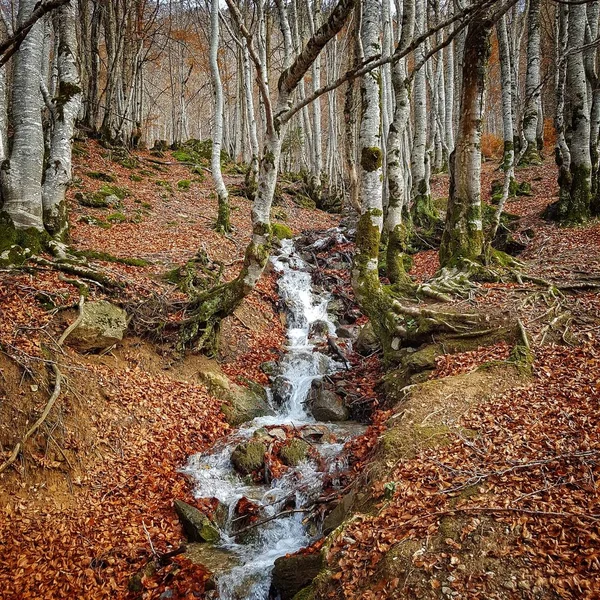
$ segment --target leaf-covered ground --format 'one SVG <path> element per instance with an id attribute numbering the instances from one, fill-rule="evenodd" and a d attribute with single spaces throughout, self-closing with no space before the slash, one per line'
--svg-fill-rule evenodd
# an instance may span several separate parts
<path id="1" fill-rule="evenodd" d="M 539 218 L 542 211 L 556 196 L 555 169 L 550 165 L 518 172 L 518 177 L 532 181 L 534 196 L 510 199 L 506 210 L 521 216 L 515 237 L 528 245 L 521 257 L 529 274 L 553 282 L 554 288 L 530 281 L 482 285 L 456 306 L 508 313 L 524 322 L 536 355 L 532 379 L 475 407 L 461 413 L 457 433 L 443 434 L 444 444 L 428 444 L 414 456 L 393 460 L 375 487 L 370 511 L 355 518 L 327 549 L 331 577 L 322 597 L 369 598 L 595 598 L 600 577 L 600 500 L 598 487 L 600 440 L 600 300 L 594 284 L 600 270 L 600 224 L 565 231 Z M 78 289 L 62 274 L 40 267 L 30 271 L 0 273 L 0 450 L 4 458 L 44 407 L 51 386 L 45 362 L 56 359 L 68 381 L 49 418 L 14 466 L 0 475 L 0 598 L 157 598 L 168 588 L 178 598 L 202 597 L 208 572 L 178 556 L 157 572 L 143 575 L 143 591 L 133 595 L 126 589 L 130 578 L 154 555 L 178 548 L 184 537 L 171 506 L 174 498 L 192 501 L 187 481 L 178 471 L 189 455 L 206 449 L 228 430 L 218 403 L 196 379 L 204 358 L 177 359 L 165 344 L 153 344 L 131 335 L 119 348 L 100 356 L 81 356 L 55 342 L 76 313 Z M 70 200 L 73 246 L 78 249 L 109 253 L 89 260 L 125 285 L 116 298 L 128 308 L 149 297 L 178 301 L 183 297 L 162 275 L 203 250 L 225 266 L 224 278 L 234 277 L 250 232 L 250 203 L 243 197 L 232 197 L 234 232 L 227 238 L 216 234 L 211 226 L 217 208 L 210 180 L 175 162 L 169 153 L 158 159 L 147 152 L 127 167 L 93 141 L 80 145 Z M 219 355 L 224 373 L 237 381 L 268 381 L 259 364 L 277 357 L 284 339 L 272 272 L 224 325 Z M 351 468 L 344 481 L 367 474 L 393 415 L 377 385 L 383 371 L 378 355 L 362 358 L 351 354 L 351 369 L 335 377 L 356 417 L 373 419 L 367 433 L 348 444 Z M 470 373 L 480 366 L 506 361 L 512 345 L 501 342 L 484 348 L 438 358 L 431 380 Z M 295 232 L 332 227 L 337 219 L 318 211 L 302 209 L 286 196 L 274 209 L 273 218 Z M 322 254 L 314 277 L 355 311 L 348 272 Z M 128 189 L 120 207 L 104 208 L 83 207 L 74 194 L 99 191 L 109 175 L 112 185 Z M 411 274 L 420 281 L 431 277 L 439 266 L 435 250 L 416 254 Z M 115 297 L 115 292 L 90 283 L 91 298 Z M 484 192 L 498 175 L 490 163 L 484 170 Z M 440 176 L 433 187 L 439 197 L 447 196 L 447 177 Z M 338 257 L 352 254 L 351 244 L 335 247 Z M 239 186 L 243 178 L 230 173 L 226 183 Z M 148 261 L 138 265 L 115 262 L 114 258 Z"/>
<path id="2" fill-rule="evenodd" d="M 178 472 L 189 455 L 204 450 L 229 430 L 219 406 L 195 376 L 202 364 L 180 359 L 165 346 L 151 344 L 135 337 L 103 356 L 80 356 L 67 346 L 61 351 L 55 342 L 75 315 L 79 292 L 68 275 L 43 268 L 0 273 L 0 450 L 2 461 L 45 406 L 51 385 L 44 362 L 56 359 L 67 381 L 53 411 L 15 464 L 0 476 L 0 598 L 23 599 L 157 597 L 168 587 L 176 598 L 196 597 L 203 592 L 208 573 L 179 555 L 156 573 L 144 576 L 144 592 L 135 595 L 128 592 L 128 581 L 153 555 L 177 549 L 185 538 L 171 504 L 177 498 L 193 502 L 187 480 Z M 93 141 L 78 144 L 74 187 L 69 191 L 72 244 L 75 249 L 107 253 L 89 260 L 125 286 L 116 293 L 90 282 L 90 300 L 106 298 L 130 307 L 147 298 L 182 299 L 181 293 L 163 279 L 166 272 L 191 259 L 200 248 L 225 265 L 225 279 L 235 276 L 250 234 L 250 201 L 232 196 L 234 233 L 226 238 L 211 229 L 217 206 L 209 176 L 200 178 L 167 154 L 160 158 L 142 152 L 134 168 L 126 168 Z M 267 382 L 259 364 L 277 357 L 285 335 L 276 307 L 275 276 L 269 273 L 231 318 L 225 320 L 220 352 L 224 370 L 233 380 Z M 305 229 L 331 227 L 336 221 L 323 212 L 299 208 L 287 197 L 274 208 L 274 221 L 286 224 L 296 235 Z M 127 191 L 119 208 L 92 208 L 80 205 L 75 194 L 92 194 L 107 184 Z M 114 258 L 146 260 L 138 266 L 116 262 Z M 239 185 L 244 177 L 229 174 L 227 183 Z M 172 163 L 165 167 L 149 160 Z"/>
<path id="3" fill-rule="evenodd" d="M 600 226 L 597 222 L 578 229 L 562 229 L 541 219 L 540 214 L 556 196 L 555 170 L 549 166 L 518 171 L 518 177 L 533 182 L 534 197 L 510 199 L 506 210 L 521 216 L 515 236 L 529 244 L 520 258 L 525 263 L 524 272 L 554 285 L 536 282 L 485 284 L 457 305 L 484 310 L 502 310 L 523 321 L 536 356 L 529 383 L 514 382 L 514 387 L 464 411 L 449 430 L 438 408 L 419 422 L 405 416 L 403 406 L 381 414 L 362 440 L 353 441 L 358 470 L 365 479 L 377 458 L 386 430 L 407 418 L 406 431 L 417 424 L 427 436 L 416 456 L 397 455 L 393 461 L 387 453 L 383 477 L 372 483 L 372 501 L 332 538 L 327 547 L 329 574 L 317 585 L 318 597 L 342 598 L 453 598 L 476 599 L 599 598 L 600 570 L 600 298 L 598 291 L 600 268 Z M 431 380 L 454 376 L 508 360 L 512 346 L 504 342 L 476 350 L 439 357 Z M 415 257 L 412 275 L 425 280 L 438 268 L 435 251 L 424 251 Z M 484 191 L 497 175 L 489 164 L 484 173 Z"/>

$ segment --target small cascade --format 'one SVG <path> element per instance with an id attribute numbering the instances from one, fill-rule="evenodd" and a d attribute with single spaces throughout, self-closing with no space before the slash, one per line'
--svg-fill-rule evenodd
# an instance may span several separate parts
<path id="1" fill-rule="evenodd" d="M 309 267 L 297 254 L 292 240 L 285 240 L 278 255 L 271 260 L 279 275 L 279 292 L 286 309 L 287 323 L 287 342 L 284 355 L 279 364 L 271 393 L 274 416 L 258 418 L 237 430 L 208 454 L 191 456 L 185 471 L 195 482 L 195 495 L 199 498 L 215 498 L 228 509 L 229 517 L 222 526 L 220 548 L 232 554 L 238 565 L 216 574 L 218 597 L 224 600 L 268 600 L 271 583 L 271 573 L 276 559 L 310 544 L 319 533 L 315 525 L 308 529 L 303 523 L 304 516 L 301 509 L 307 506 L 320 495 L 325 477 L 334 477 L 346 467 L 341 454 L 345 441 L 362 430 L 354 423 L 319 426 L 308 410 L 306 403 L 313 381 L 339 371 L 344 366 L 317 350 L 316 345 L 328 335 L 335 335 L 335 326 L 326 313 L 330 295 L 316 293 L 313 289 Z M 315 461 L 306 460 L 268 484 L 256 484 L 239 475 L 232 467 L 231 454 L 238 445 L 250 439 L 262 428 L 277 425 L 293 425 L 296 429 L 321 427 L 329 434 L 325 443 L 313 442 L 321 457 L 320 468 Z M 236 535 L 235 508 L 240 498 L 246 498 L 260 507 L 262 522 L 287 510 L 286 516 L 277 517 L 241 535 Z"/>

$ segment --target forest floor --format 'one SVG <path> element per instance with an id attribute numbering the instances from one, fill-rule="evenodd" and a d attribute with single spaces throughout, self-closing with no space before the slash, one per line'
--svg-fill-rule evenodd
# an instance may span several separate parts
<path id="1" fill-rule="evenodd" d="M 600 223 L 566 231 L 540 219 L 541 212 L 556 196 L 555 168 L 550 165 L 518 171 L 518 178 L 532 182 L 533 196 L 510 199 L 505 209 L 521 217 L 516 235 L 528 245 L 521 258 L 529 274 L 559 283 L 565 290 L 557 295 L 532 283 L 483 284 L 456 305 L 521 317 L 536 356 L 532 375 L 526 378 L 504 364 L 512 348 L 508 342 L 438 358 L 430 382 L 446 379 L 451 391 L 485 388 L 486 400 L 459 405 L 450 427 L 441 407 L 427 441 L 406 453 L 386 454 L 380 483 L 372 486 L 369 512 L 359 512 L 327 548 L 328 569 L 322 583 L 322 597 L 595 598 L 600 574 L 600 297 L 591 280 L 600 273 Z M 142 594 L 128 593 L 128 580 L 154 555 L 178 548 L 184 537 L 171 503 L 177 498 L 193 502 L 189 483 L 179 471 L 189 455 L 205 450 L 229 430 L 218 402 L 196 376 L 199 371 L 219 368 L 233 380 L 268 383 L 259 365 L 277 358 L 284 341 L 274 274 L 266 274 L 255 291 L 223 325 L 218 363 L 199 356 L 176 357 L 168 341 L 131 335 L 109 352 L 95 356 L 59 348 L 56 341 L 76 315 L 79 289 L 56 271 L 37 266 L 34 271 L 0 271 L 0 450 L 5 457 L 44 407 L 51 388 L 47 366 L 58 363 L 67 381 L 53 411 L 12 467 L 0 475 L 0 599 L 158 597 L 167 587 L 183 598 L 201 594 L 207 573 L 182 557 L 146 581 Z M 69 194 L 72 244 L 77 250 L 103 252 L 89 261 L 125 285 L 116 292 L 90 283 L 90 300 L 108 298 L 132 310 L 145 298 L 182 299 L 163 274 L 189 260 L 201 249 L 224 266 L 224 278 L 234 277 L 250 234 L 250 201 L 232 196 L 234 234 L 225 238 L 211 229 L 216 206 L 211 180 L 170 158 L 141 153 L 132 168 L 91 141 L 78 144 L 74 185 Z M 375 408 L 372 428 L 350 445 L 352 469 L 359 475 L 381 466 L 381 447 L 402 411 L 386 405 L 377 385 L 382 370 L 377 355 L 364 360 L 354 356 L 349 380 L 359 399 Z M 296 233 L 335 226 L 340 218 L 296 205 L 288 195 L 274 209 L 273 218 Z M 75 194 L 95 192 L 107 183 L 125 190 L 119 209 L 82 207 Z M 425 280 L 437 270 L 437 253 L 432 249 L 415 255 L 412 276 Z M 480 366 L 503 362 L 495 380 L 482 378 Z M 447 196 L 447 176 L 438 176 L 434 188 L 435 196 Z M 338 292 L 351 295 L 347 273 L 334 273 L 340 280 Z M 490 163 L 485 169 L 483 191 L 497 175 Z M 115 258 L 144 260 L 138 265 L 115 262 Z M 243 178 L 231 173 L 226 182 L 236 186 Z M 466 560 L 464 556 L 482 554 L 487 558 Z M 444 443 L 429 443 L 432 435 Z"/>

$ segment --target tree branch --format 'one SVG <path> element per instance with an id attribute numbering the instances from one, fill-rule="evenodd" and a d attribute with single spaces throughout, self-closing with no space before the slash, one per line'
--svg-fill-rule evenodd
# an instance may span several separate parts
<path id="1" fill-rule="evenodd" d="M 38 3 L 27 20 L 7 39 L 0 44 L 0 68 L 6 63 L 18 49 L 30 31 L 40 18 L 46 14 L 68 3 L 71 0 L 48 0 L 47 2 L 43 2 Z"/>

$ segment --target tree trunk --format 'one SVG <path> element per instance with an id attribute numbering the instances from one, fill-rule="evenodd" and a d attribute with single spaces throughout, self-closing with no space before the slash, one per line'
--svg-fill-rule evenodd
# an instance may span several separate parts
<path id="1" fill-rule="evenodd" d="M 528 19 L 527 62 L 525 95 L 526 93 L 526 100 L 522 126 L 525 146 L 522 150 L 521 162 L 525 164 L 542 164 L 538 149 L 537 140 L 538 116 L 541 100 L 540 55 L 540 0 L 530 0 Z"/>
<path id="2" fill-rule="evenodd" d="M 77 12 L 76 4 L 72 1 L 59 9 L 53 16 L 55 33 L 58 37 L 58 53 L 57 57 L 58 73 L 58 88 L 53 103 L 54 114 L 49 157 L 48 157 L 42 194 L 44 221 L 47 230 L 57 238 L 64 239 L 67 233 L 68 224 L 65 194 L 71 179 L 71 153 L 75 122 L 81 106 L 81 86 L 77 61 L 78 49 L 76 32 Z"/>
<path id="3" fill-rule="evenodd" d="M 437 219 L 432 204 L 429 178 L 430 168 L 427 150 L 427 127 L 428 119 L 427 108 L 426 69 L 424 65 L 415 75 L 413 89 L 414 123 L 413 145 L 411 158 L 412 182 L 411 196 L 412 200 L 412 214 L 414 223 L 419 227 L 430 228 Z M 416 21 L 415 32 L 418 36 L 425 31 L 426 23 L 426 8 L 424 0 L 416 0 L 415 21 Z M 414 56 L 415 64 L 420 63 L 424 55 L 424 49 L 422 44 L 415 51 Z"/>
<path id="4" fill-rule="evenodd" d="M 382 180 L 381 117 L 379 93 L 379 71 L 372 71 L 364 76 L 361 81 L 361 91 L 362 105 L 359 141 L 362 210 L 357 227 L 356 240 L 357 253 L 355 255 L 352 270 L 352 285 L 358 301 L 363 309 L 370 315 L 376 315 L 382 294 L 379 280 L 378 265 L 379 245 L 383 220 L 382 191 Z M 378 0 L 365 0 L 362 4 L 361 37 L 365 59 L 379 53 L 380 8 Z M 374 328 L 379 328 L 374 321 Z"/>
<path id="5" fill-rule="evenodd" d="M 557 217 L 562 224 L 576 224 L 586 222 L 590 215 L 591 184 L 590 117 L 584 61 L 582 51 L 567 52 L 566 87 L 569 91 L 569 101 L 566 107 L 566 139 L 569 147 L 571 184 L 569 195 L 559 201 Z M 569 50 L 577 49 L 584 44 L 585 27 L 587 22 L 585 5 L 573 5 L 569 7 L 568 28 L 568 44 Z"/>
<path id="6" fill-rule="evenodd" d="M 502 111 L 503 121 L 503 133 L 504 143 L 502 169 L 504 170 L 504 181 L 502 195 L 498 200 L 498 206 L 495 213 L 489 237 L 489 243 L 492 243 L 496 235 L 500 222 L 501 215 L 506 201 L 511 193 L 511 187 L 515 180 L 514 159 L 513 124 L 511 81 L 511 59 L 506 20 L 506 15 L 502 15 L 496 26 L 501 74 Z"/>
<path id="7" fill-rule="evenodd" d="M 44 229 L 42 215 L 42 192 L 40 183 L 42 178 L 43 168 L 44 141 L 41 114 L 42 99 L 40 88 L 40 76 L 42 72 L 44 27 L 43 20 L 39 20 L 33 27 L 14 56 L 12 95 L 12 121 L 14 130 L 9 158 L 3 163 L 2 170 L 3 211 L 9 221 L 3 225 L 19 230 L 34 230 L 41 233 Z M 22 0 L 19 4 L 18 26 L 27 20 L 37 3 L 36 0 Z M 1 239 L 6 236 L 2 232 Z"/>
<path id="8" fill-rule="evenodd" d="M 213 126 L 211 168 L 218 199 L 218 213 L 215 228 L 219 233 L 227 233 L 231 232 L 230 217 L 230 211 L 228 193 L 221 172 L 221 151 L 223 135 L 223 88 L 218 64 L 219 30 L 219 0 L 212 0 L 211 7 L 211 32 L 209 58 L 215 103 L 214 108 L 214 121 Z"/>
<path id="9" fill-rule="evenodd" d="M 481 146 L 482 122 L 484 114 L 486 67 L 490 52 L 489 39 L 492 23 L 485 14 L 473 19 L 470 24 L 465 42 L 465 51 L 462 81 L 460 118 L 455 150 L 450 165 L 450 194 L 445 227 L 439 252 L 441 267 L 469 268 L 470 263 L 481 259 L 483 248 L 483 238 L 481 196 Z"/>

